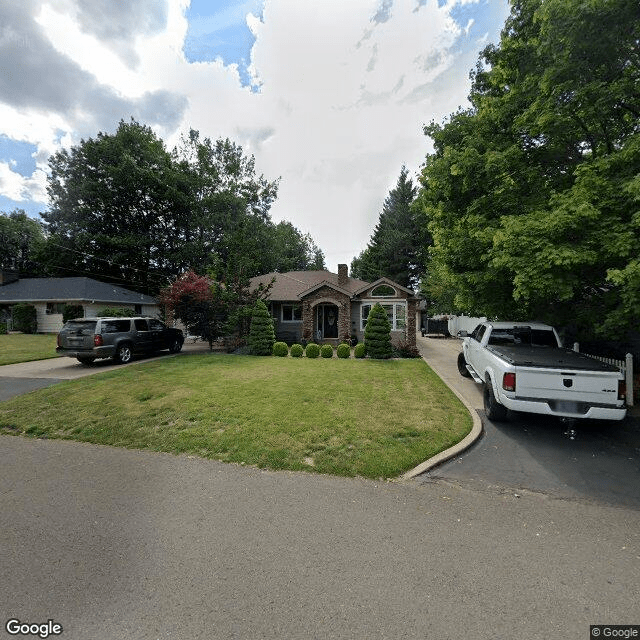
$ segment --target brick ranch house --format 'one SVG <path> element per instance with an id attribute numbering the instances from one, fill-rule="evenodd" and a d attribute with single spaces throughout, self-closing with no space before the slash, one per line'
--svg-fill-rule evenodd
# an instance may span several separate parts
<path id="1" fill-rule="evenodd" d="M 347 264 L 339 264 L 337 274 L 325 270 L 317 271 L 295 271 L 283 273 L 270 273 L 251 279 L 251 289 L 261 284 L 266 285 L 275 279 L 267 300 L 273 318 L 277 339 L 291 343 L 305 339 L 309 341 L 338 344 L 345 338 L 355 336 L 360 343 L 363 339 L 366 322 L 371 307 L 379 302 L 385 308 L 392 328 L 391 335 L 394 345 L 403 340 L 414 347 L 416 342 L 416 322 L 417 308 L 420 298 L 412 291 L 386 278 L 381 278 L 372 283 L 349 277 Z"/>

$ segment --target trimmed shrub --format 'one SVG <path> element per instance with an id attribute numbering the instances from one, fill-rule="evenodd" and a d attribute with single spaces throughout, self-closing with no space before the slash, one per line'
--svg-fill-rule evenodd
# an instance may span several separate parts
<path id="1" fill-rule="evenodd" d="M 400 341 L 397 346 L 394 347 L 394 355 L 401 358 L 421 358 L 420 353 L 417 347 L 409 345 L 408 341 Z"/>
<path id="2" fill-rule="evenodd" d="M 12 309 L 13 325 L 13 329 L 27 334 L 36 333 L 37 329 L 37 311 L 34 306 L 26 303 L 22 303 L 15 305 Z"/>
<path id="3" fill-rule="evenodd" d="M 272 352 L 274 356 L 283 357 L 287 357 L 289 352 L 288 345 L 284 342 L 275 342 L 273 346 Z"/>
<path id="4" fill-rule="evenodd" d="M 380 303 L 376 303 L 369 313 L 364 334 L 364 342 L 368 356 L 375 359 L 389 359 L 392 355 L 393 351 L 390 334 L 391 326 L 388 320 L 386 312 Z"/>
<path id="5" fill-rule="evenodd" d="M 0 335 L 4 335 L 8 333 L 7 329 L 7 325 L 6 322 L 0 322 Z"/>
<path id="6" fill-rule="evenodd" d="M 359 343 L 355 346 L 354 351 L 354 357 L 357 358 L 364 358 L 366 355 L 366 351 L 365 344 L 363 343 Z"/>
<path id="7" fill-rule="evenodd" d="M 297 357 L 295 358 L 302 357 L 302 356 L 304 352 L 304 347 L 300 344 L 294 344 L 291 346 L 290 353 L 291 357 Z"/>
<path id="8" fill-rule="evenodd" d="M 84 309 L 82 305 L 76 305 L 66 304 L 63 309 L 63 323 L 65 323 L 69 320 L 84 317 Z"/>
<path id="9" fill-rule="evenodd" d="M 255 305 L 252 312 L 248 342 L 253 355 L 271 355 L 275 341 L 275 335 L 273 325 L 273 320 L 268 310 L 266 305 L 262 300 L 258 300 Z"/>
<path id="10" fill-rule="evenodd" d="M 315 343 L 308 343 L 305 350 L 306 357 L 311 358 L 317 358 L 320 354 L 320 346 Z"/>
<path id="11" fill-rule="evenodd" d="M 341 343 L 337 348 L 337 354 L 338 358 L 344 358 L 342 359 L 350 358 L 351 353 L 351 349 L 349 345 L 345 343 Z"/>
<path id="12" fill-rule="evenodd" d="M 332 358 L 334 353 L 333 346 L 329 344 L 324 344 L 320 349 L 320 353 L 321 357 L 326 358 Z"/>
<path id="13" fill-rule="evenodd" d="M 136 316 L 135 312 L 131 309 L 119 308 L 106 307 L 101 309 L 96 312 L 96 317 L 132 317 Z"/>

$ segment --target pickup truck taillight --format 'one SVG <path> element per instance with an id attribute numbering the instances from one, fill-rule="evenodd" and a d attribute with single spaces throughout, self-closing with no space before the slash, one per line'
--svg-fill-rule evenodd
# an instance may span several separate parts
<path id="1" fill-rule="evenodd" d="M 503 375 L 503 383 L 502 385 L 504 390 L 512 392 L 515 392 L 516 388 L 516 374 L 513 372 L 508 372 Z"/>
<path id="2" fill-rule="evenodd" d="M 103 346 L 103 339 L 101 335 L 99 334 L 95 334 L 94 337 L 94 346 L 99 347 L 99 346 Z"/>
<path id="3" fill-rule="evenodd" d="M 626 400 L 626 385 L 625 381 L 619 379 L 618 384 L 618 400 Z"/>

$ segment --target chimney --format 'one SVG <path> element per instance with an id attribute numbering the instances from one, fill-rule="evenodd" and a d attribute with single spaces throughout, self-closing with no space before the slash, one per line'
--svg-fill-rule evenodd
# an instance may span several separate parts
<path id="1" fill-rule="evenodd" d="M 338 286 L 346 286 L 348 281 L 348 266 L 345 264 L 338 264 Z"/>

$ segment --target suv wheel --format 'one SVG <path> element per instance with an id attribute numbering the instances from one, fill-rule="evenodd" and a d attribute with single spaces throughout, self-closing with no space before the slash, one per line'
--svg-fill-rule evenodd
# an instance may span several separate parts
<path id="1" fill-rule="evenodd" d="M 118 346 L 116 352 L 114 359 L 117 363 L 126 364 L 131 361 L 132 357 L 132 349 L 130 343 L 125 343 Z"/>

